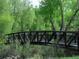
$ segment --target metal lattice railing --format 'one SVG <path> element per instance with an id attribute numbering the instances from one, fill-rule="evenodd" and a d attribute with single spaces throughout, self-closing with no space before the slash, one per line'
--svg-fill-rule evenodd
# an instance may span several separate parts
<path id="1" fill-rule="evenodd" d="M 56 44 L 60 46 L 67 47 L 75 47 L 73 48 L 78 47 L 78 35 L 76 31 L 65 31 L 67 32 L 61 31 L 27 31 L 25 32 L 20 32 L 8 34 L 4 37 L 6 37 L 6 42 L 8 43 L 15 42 L 17 40 L 22 43 L 22 44 L 28 42 L 29 40 L 31 44 L 40 44 L 45 45 L 52 44 Z"/>

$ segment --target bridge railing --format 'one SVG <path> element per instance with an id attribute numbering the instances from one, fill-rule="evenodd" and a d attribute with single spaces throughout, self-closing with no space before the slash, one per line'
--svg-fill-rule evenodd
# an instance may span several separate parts
<path id="1" fill-rule="evenodd" d="M 60 45 L 64 45 L 66 47 L 70 46 L 68 47 L 73 46 L 75 47 L 76 45 L 79 49 L 78 45 L 79 47 L 78 38 L 79 40 L 78 35 L 76 31 L 65 31 L 67 32 L 63 31 L 27 31 L 25 32 L 19 32 L 8 34 L 6 36 L 6 41 L 8 42 L 12 42 L 16 40 L 17 40 L 22 43 L 25 43 L 29 41 L 32 43 L 39 44 L 44 44 L 42 45 L 46 44 L 50 44 L 55 43 Z"/>

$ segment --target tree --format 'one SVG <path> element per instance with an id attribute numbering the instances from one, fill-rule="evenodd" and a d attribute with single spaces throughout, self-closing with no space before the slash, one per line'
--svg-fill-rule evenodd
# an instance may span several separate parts
<path id="1" fill-rule="evenodd" d="M 3 37 L 3 35 L 11 32 L 10 28 L 11 30 L 12 20 L 12 15 L 11 17 L 8 7 L 9 9 L 9 5 L 7 1 L 8 0 L 4 1 L 6 0 L 0 0 L 0 37 Z"/>
<path id="2" fill-rule="evenodd" d="M 40 5 L 40 10 L 41 14 L 44 18 L 46 21 L 46 19 L 50 19 L 51 25 L 52 23 L 53 30 L 56 30 L 56 27 L 57 25 L 59 28 L 58 24 L 59 22 L 60 27 L 60 31 L 63 30 L 67 30 L 71 24 L 73 20 L 74 21 L 73 17 L 74 19 L 75 17 L 75 16 L 78 12 L 78 8 L 76 8 L 77 0 L 48 0 L 50 1 L 46 0 L 43 0 Z M 55 27 L 54 22 L 56 25 Z M 60 20 L 61 18 L 61 22 Z M 74 12 L 74 13 L 73 14 L 73 12 Z M 57 20 L 56 21 L 56 19 L 57 19 Z"/>
<path id="3" fill-rule="evenodd" d="M 74 8 L 73 11 L 72 15 L 69 20 L 68 24 L 66 26 L 65 31 L 67 31 L 71 24 L 75 19 L 75 17 L 77 14 L 79 10 L 79 8 L 77 2 L 76 3 L 75 9 L 74 7 L 72 8 Z M 75 0 L 71 1 L 73 2 Z M 73 3 L 72 2 L 72 4 L 73 4 Z"/>
<path id="4" fill-rule="evenodd" d="M 20 32 L 25 31 L 31 29 L 31 27 L 34 17 L 34 12 L 29 2 L 29 0 L 16 0 L 18 1 L 14 0 L 11 0 L 12 8 L 11 7 L 12 11 L 11 9 L 12 13 L 12 14 L 14 18 L 14 22 L 12 28 L 12 32 L 13 32 L 22 31 Z M 28 11 L 28 12 L 27 13 L 27 11 Z"/>
<path id="5" fill-rule="evenodd" d="M 52 26 L 52 30 L 56 30 L 54 24 L 54 19 L 53 21 L 54 17 L 54 13 L 56 9 L 57 10 L 59 6 L 59 0 L 43 0 L 40 5 L 40 13 L 45 19 L 49 19 Z"/>

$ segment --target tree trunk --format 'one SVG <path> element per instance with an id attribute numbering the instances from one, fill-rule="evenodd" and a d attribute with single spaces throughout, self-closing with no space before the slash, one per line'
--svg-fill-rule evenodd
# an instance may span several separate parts
<path id="1" fill-rule="evenodd" d="M 60 1 L 60 5 L 61 17 L 61 24 L 60 31 L 64 30 L 64 17 L 63 10 L 62 1 Z"/>
<path id="2" fill-rule="evenodd" d="M 52 26 L 52 30 L 55 31 L 56 31 L 54 24 L 52 15 L 50 15 L 50 22 Z"/>
<path id="3" fill-rule="evenodd" d="M 21 25 L 20 23 L 21 27 L 21 31 L 22 33 L 24 29 L 23 28 L 23 20 L 21 18 Z"/>

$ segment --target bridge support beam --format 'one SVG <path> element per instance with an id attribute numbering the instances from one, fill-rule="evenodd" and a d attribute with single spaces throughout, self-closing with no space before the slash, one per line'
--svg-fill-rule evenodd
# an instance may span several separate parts
<path id="1" fill-rule="evenodd" d="M 77 47 L 79 53 L 79 32 L 78 30 L 76 37 L 77 35 Z"/>
<path id="2" fill-rule="evenodd" d="M 66 32 L 63 32 L 64 41 L 65 45 L 65 47 L 67 47 L 66 40 Z"/>

